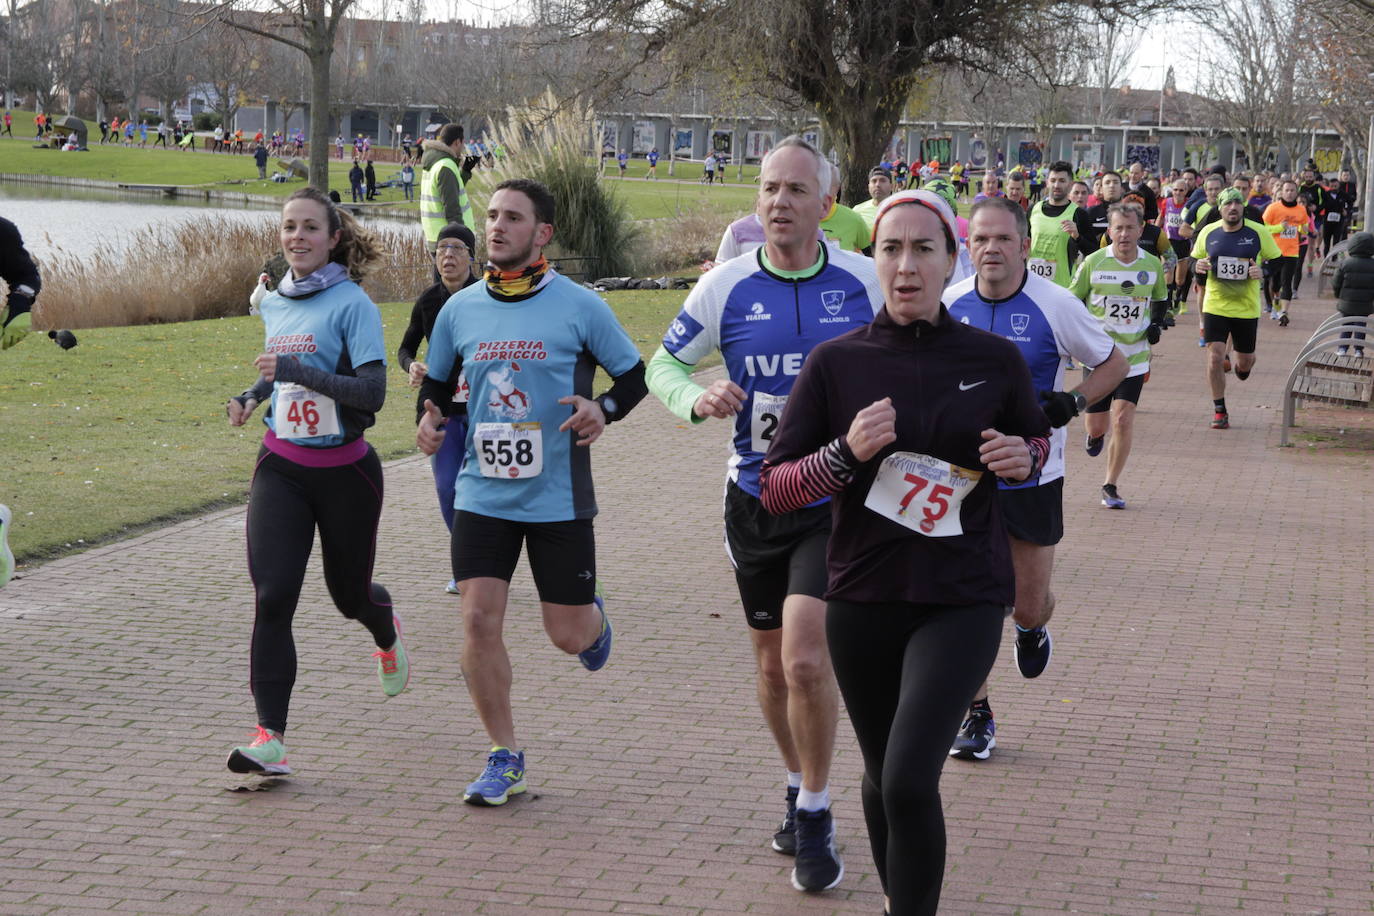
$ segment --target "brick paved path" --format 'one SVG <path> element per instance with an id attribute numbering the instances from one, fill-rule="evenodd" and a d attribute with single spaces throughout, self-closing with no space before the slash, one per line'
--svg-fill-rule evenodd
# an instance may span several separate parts
<path id="1" fill-rule="evenodd" d="M 330 608 L 317 567 L 310 573 L 298 620 L 301 665 L 290 736 L 295 777 L 268 791 L 246 791 L 222 760 L 253 726 L 245 663 L 252 618 L 240 510 L 225 511 L 29 570 L 0 593 L 8 663 L 0 677 L 0 912 L 265 912 L 764 914 L 877 913 L 882 906 L 858 807 L 859 756 L 842 722 L 835 776 L 836 809 L 848 874 L 838 891 L 805 899 L 788 886 L 789 861 L 766 847 L 780 812 L 781 767 L 755 706 L 748 643 L 719 540 L 725 428 L 687 430 L 651 400 L 596 447 L 601 567 L 618 633 L 607 670 L 590 675 L 544 639 L 528 575 L 518 575 L 506 634 L 514 652 L 517 725 L 530 757 L 531 793 L 500 810 L 464 807 L 459 793 L 478 771 L 487 745 L 458 675 L 460 631 L 427 464 L 415 458 L 391 464 L 378 573 L 405 614 L 414 675 L 407 693 L 386 702 L 375 684 L 369 639 Z M 1258 372 L 1229 395 L 1234 429 L 1214 433 L 1190 316 L 1166 337 L 1138 419 L 1137 448 L 1120 488 L 1131 508 L 1113 513 L 1097 506 L 1098 468 L 1080 452 L 1081 424 L 1072 426 L 1066 538 L 1058 553 L 1055 664 L 1035 683 L 1019 679 L 1006 642 L 993 679 L 1000 745 L 988 763 L 950 762 L 943 782 L 950 837 L 944 913 L 1353 913 L 1374 910 L 1371 876 L 1370 617 L 1368 610 L 1369 454 L 1276 445 L 1282 375 L 1321 309 L 1304 303 L 1288 331 L 1264 322 Z"/>

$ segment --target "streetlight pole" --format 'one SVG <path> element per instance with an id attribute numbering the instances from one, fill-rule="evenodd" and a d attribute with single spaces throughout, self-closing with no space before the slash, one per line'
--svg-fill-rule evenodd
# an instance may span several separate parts
<path id="1" fill-rule="evenodd" d="M 1369 231 L 1374 225 L 1374 168 L 1370 167 L 1374 164 L 1374 114 L 1371 113 L 1369 135 L 1364 164 L 1365 171 L 1364 180 L 1364 211 L 1365 215 L 1363 227 L 1365 231 Z"/>

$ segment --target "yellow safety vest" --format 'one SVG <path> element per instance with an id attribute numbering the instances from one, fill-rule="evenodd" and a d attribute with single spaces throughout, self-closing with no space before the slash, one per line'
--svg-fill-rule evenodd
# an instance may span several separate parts
<path id="1" fill-rule="evenodd" d="M 445 169 L 451 170 L 459 188 L 459 203 L 462 213 L 462 220 L 469 228 L 473 228 L 473 220 L 470 206 L 457 162 L 453 158 L 445 157 L 432 167 L 424 169 L 421 182 L 420 215 L 422 226 L 427 242 L 431 244 L 437 243 L 440 231 L 449 223 L 439 189 L 439 174 Z"/>

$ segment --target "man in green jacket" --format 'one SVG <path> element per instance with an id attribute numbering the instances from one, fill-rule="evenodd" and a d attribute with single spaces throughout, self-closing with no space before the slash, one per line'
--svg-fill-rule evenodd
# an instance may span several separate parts
<path id="1" fill-rule="evenodd" d="M 466 156 L 463 127 L 459 124 L 450 123 L 441 128 L 435 140 L 426 140 L 423 144 L 420 208 L 420 217 L 430 255 L 434 256 L 439 233 L 447 224 L 455 222 L 476 230 L 465 187 L 477 158 Z"/>

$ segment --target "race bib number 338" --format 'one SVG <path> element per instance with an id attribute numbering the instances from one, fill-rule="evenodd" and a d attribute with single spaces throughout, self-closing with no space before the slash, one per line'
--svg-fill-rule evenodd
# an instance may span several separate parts
<path id="1" fill-rule="evenodd" d="M 864 502 L 867 508 L 922 535 L 932 537 L 948 537 L 963 534 L 960 505 L 981 478 L 983 472 L 965 469 L 934 457 L 910 452 L 897 452 L 885 458 Z"/>
<path id="2" fill-rule="evenodd" d="M 485 477 L 508 479 L 524 479 L 538 476 L 542 471 L 542 435 L 539 422 L 524 422 L 520 423 L 478 423 L 473 428 L 473 441 L 480 472 Z"/>
<path id="3" fill-rule="evenodd" d="M 1249 259 L 1225 256 L 1221 256 L 1217 260 L 1216 272 L 1218 279 L 1229 280 L 1243 280 L 1248 278 Z"/>

